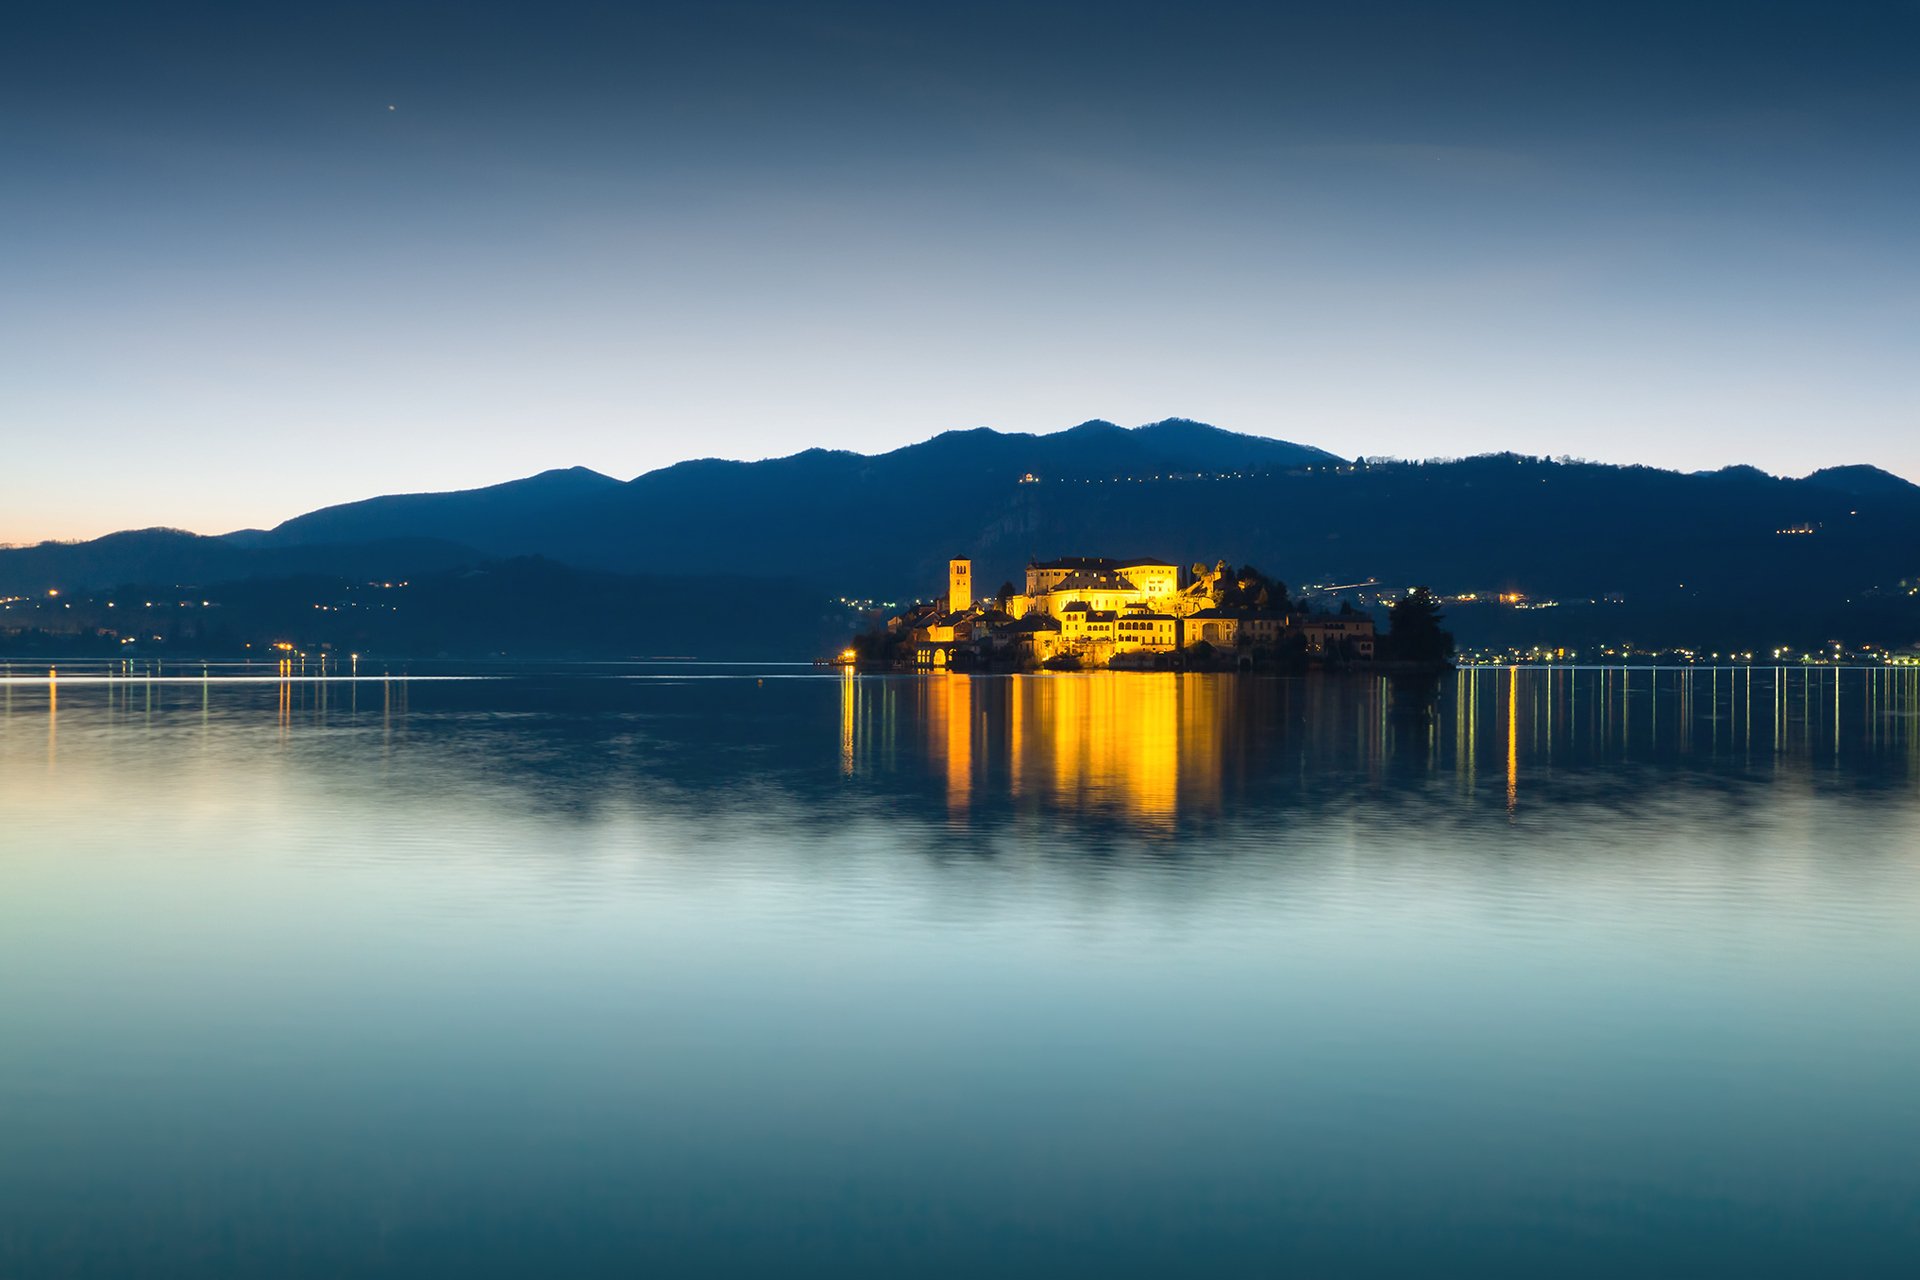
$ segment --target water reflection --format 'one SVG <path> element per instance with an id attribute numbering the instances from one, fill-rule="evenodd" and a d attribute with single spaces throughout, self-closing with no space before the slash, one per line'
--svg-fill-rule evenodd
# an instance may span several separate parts
<path id="1" fill-rule="evenodd" d="M 73 744 L 138 725 L 177 734 L 184 712 L 203 728 L 242 731 L 258 708 L 281 751 L 308 753 L 323 767 L 344 745 L 374 742 L 387 754 L 412 733 L 474 762 L 487 784 L 527 787 L 537 803 L 587 809 L 644 785 L 667 798 L 733 786 L 743 772 L 786 792 L 801 819 L 829 821 L 859 800 L 903 806 L 953 829 L 1055 811 L 1149 833 L 1265 809 L 1337 805 L 1354 791 L 1450 794 L 1473 809 L 1524 820 L 1533 804 L 1612 790 L 1614 802 L 1632 804 L 1652 774 L 1746 784 L 1783 776 L 1819 778 L 1825 786 L 1875 788 L 1920 779 L 1920 670 L 1748 668 L 1469 668 L 1439 680 L 1285 679 L 1166 672 L 997 676 L 740 678 L 727 672 L 630 680 L 537 675 L 479 682 L 373 677 L 361 681 L 287 678 L 244 684 L 192 678 L 1 679 L 0 725 L 16 768 L 25 724 L 33 722 L 45 768 L 54 768 Z M 829 758 L 818 753 L 823 730 L 837 748 Z M 831 758 L 836 788 L 816 771 Z"/>
<path id="2" fill-rule="evenodd" d="M 1890 767 L 1920 777 L 1920 672 L 1897 669 L 1470 669 L 1440 679 L 1270 680 L 1203 674 L 1146 673 L 1005 677 L 948 675 L 902 682 L 844 677 L 839 698 L 842 772 L 877 780 L 918 773 L 921 761 L 898 752 L 902 720 L 916 727 L 923 756 L 937 766 L 950 818 L 963 818 L 986 793 L 1153 827 L 1220 811 L 1228 792 L 1243 801 L 1253 777 L 1285 787 L 1288 762 L 1318 778 L 1345 776 L 1402 786 L 1421 778 L 1450 777 L 1461 796 L 1478 796 L 1482 778 L 1498 778 L 1500 804 L 1511 818 L 1520 816 L 1536 786 L 1555 793 L 1569 779 L 1620 767 L 1700 770 L 1732 777 L 1853 766 L 1862 778 L 1884 779 Z"/>
<path id="3" fill-rule="evenodd" d="M 968 810 L 976 783 L 1004 787 L 1008 795 L 1062 808 L 1111 811 L 1147 823 L 1171 820 L 1184 798 L 1188 806 L 1217 803 L 1223 723 L 1218 683 L 1152 673 L 1127 682 L 1103 678 L 997 679 L 957 675 L 917 682 L 913 693 L 931 751 L 943 761 L 948 808 L 956 817 Z"/>
<path id="4" fill-rule="evenodd" d="M 1019 806 L 1078 811 L 1121 819 L 1143 827 L 1168 827 L 1178 815 L 1219 812 L 1225 779 L 1239 767 L 1227 764 L 1230 750 L 1261 751 L 1258 737 L 1287 722 L 1316 723 L 1325 733 L 1322 745 L 1339 758 L 1359 762 L 1381 757 L 1383 689 L 1372 684 L 1327 688 L 1304 682 L 1253 682 L 1215 675 L 1129 673 L 1124 679 L 1102 674 L 1032 678 L 950 675 L 909 681 L 845 678 L 840 693 L 841 758 L 844 772 L 884 784 L 890 778 L 913 781 L 928 764 L 943 781 L 948 817 L 962 820 L 983 794 Z M 900 751 L 903 723 L 918 738 L 917 753 Z"/>
<path id="5" fill-rule="evenodd" d="M 0 1266 L 0 1275 L 1168 1275 L 1617 1275 L 1627 1272 L 1900 1275 L 1918 1247 L 1920 1019 L 1896 976 L 1920 966 L 1920 672 L 1470 669 L 1434 682 L 1145 674 L 892 678 L 799 670 L 530 673 L 476 681 L 0 680 L 0 974 Z"/>

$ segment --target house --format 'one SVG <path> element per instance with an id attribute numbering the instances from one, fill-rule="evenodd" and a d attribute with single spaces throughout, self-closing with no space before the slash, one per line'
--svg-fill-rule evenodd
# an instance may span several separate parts
<path id="1" fill-rule="evenodd" d="M 1183 620 L 1183 647 L 1205 642 L 1216 648 L 1234 648 L 1239 642 L 1240 616 L 1211 607 L 1187 615 Z"/>
<path id="2" fill-rule="evenodd" d="M 1309 655 L 1348 657 L 1360 660 L 1371 660 L 1375 653 L 1375 625 L 1371 617 L 1357 612 L 1350 614 L 1324 614 L 1307 616 L 1298 620 L 1297 629 L 1306 637 Z"/>

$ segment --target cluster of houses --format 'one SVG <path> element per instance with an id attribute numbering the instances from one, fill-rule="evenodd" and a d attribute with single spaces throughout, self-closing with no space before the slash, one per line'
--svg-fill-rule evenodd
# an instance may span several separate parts
<path id="1" fill-rule="evenodd" d="M 890 657 L 901 664 L 927 670 L 972 665 L 1163 668 L 1189 662 L 1250 666 L 1258 657 L 1288 655 L 1325 661 L 1371 661 L 1375 652 L 1374 621 L 1364 613 L 1306 613 L 1281 602 L 1249 601 L 1226 563 L 1186 568 L 1160 560 L 1072 557 L 1028 564 L 1024 592 L 976 599 L 969 558 L 951 560 L 947 596 L 912 608 L 889 622 Z"/>

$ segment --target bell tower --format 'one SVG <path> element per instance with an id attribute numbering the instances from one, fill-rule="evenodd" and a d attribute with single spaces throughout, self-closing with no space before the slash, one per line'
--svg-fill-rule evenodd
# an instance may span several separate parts
<path id="1" fill-rule="evenodd" d="M 950 612 L 964 612 L 970 609 L 973 601 L 971 582 L 971 560 L 967 558 L 957 558 L 950 561 L 948 607 Z"/>

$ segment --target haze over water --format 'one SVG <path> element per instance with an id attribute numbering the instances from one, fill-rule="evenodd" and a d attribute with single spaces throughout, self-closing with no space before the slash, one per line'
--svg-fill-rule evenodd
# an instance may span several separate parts
<path id="1" fill-rule="evenodd" d="M 1920 1242 L 1920 1002 L 1920 670 L 1466 670 L 1430 692 L 1366 680 L 1107 674 L 999 678 L 819 676 L 807 668 L 655 667 L 503 672 L 478 680 L 0 680 L 0 1275 L 396 1275 L 1903 1274 Z"/>

